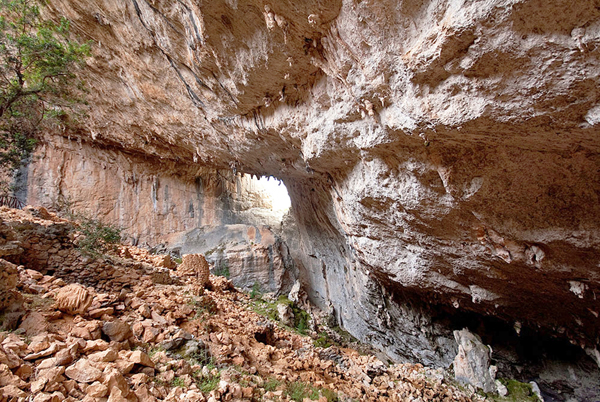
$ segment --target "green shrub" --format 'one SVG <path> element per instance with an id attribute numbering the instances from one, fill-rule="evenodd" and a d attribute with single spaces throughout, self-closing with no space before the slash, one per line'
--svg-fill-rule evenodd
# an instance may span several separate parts
<path id="1" fill-rule="evenodd" d="M 77 113 L 68 114 L 67 110 L 73 111 L 75 105 L 84 101 L 74 98 L 76 90 L 80 85 L 74 79 L 73 71 L 84 64 L 84 59 L 91 54 L 89 44 L 81 45 L 69 38 L 70 22 L 63 17 L 58 23 L 43 20 L 37 0 L 0 0 L 0 90 L 0 169 L 15 170 L 24 158 L 28 156 L 35 144 L 34 136 L 43 129 L 65 128 Z M 6 191 L 6 183 L 1 183 L 2 190 Z"/>
<path id="2" fill-rule="evenodd" d="M 254 299 L 263 297 L 262 296 L 262 294 L 260 290 L 260 284 L 257 282 L 255 282 L 250 293 L 250 298 Z"/>
<path id="3" fill-rule="evenodd" d="M 321 332 L 313 342 L 314 346 L 317 347 L 327 348 L 331 346 L 332 346 L 332 341 L 329 337 L 326 332 Z"/>
<path id="4" fill-rule="evenodd" d="M 185 388 L 185 383 L 183 379 L 179 377 L 176 377 L 172 380 L 171 385 L 173 387 L 178 387 Z"/>
<path id="5" fill-rule="evenodd" d="M 218 312 L 218 308 L 216 303 L 213 298 L 207 295 L 203 295 L 205 296 L 195 297 L 191 298 L 188 303 L 191 306 L 195 308 L 196 314 L 195 318 L 199 318 L 205 314 L 213 315 Z"/>
<path id="6" fill-rule="evenodd" d="M 215 268 L 214 272 L 213 272 L 215 276 L 222 276 L 228 279 L 230 278 L 230 272 L 229 267 L 227 262 L 222 260 L 219 266 L 220 267 Z"/>
<path id="7" fill-rule="evenodd" d="M 324 388 L 314 386 L 300 382 L 291 382 L 286 385 L 285 393 L 294 401 L 298 402 L 302 402 L 306 398 L 313 400 L 317 400 L 321 396 L 325 397 L 328 402 L 333 402 L 338 401 L 338 396 L 334 391 Z"/>
<path id="8" fill-rule="evenodd" d="M 268 377 L 270 378 L 267 378 L 263 386 L 264 390 L 268 392 L 277 390 L 277 388 L 281 385 L 281 381 L 280 381 L 273 377 Z"/>
<path id="9" fill-rule="evenodd" d="M 209 376 L 205 377 L 200 376 L 196 377 L 196 384 L 201 392 L 205 393 L 209 393 L 217 388 L 219 384 L 220 380 L 220 372 L 215 375 L 211 374 Z"/>
<path id="10" fill-rule="evenodd" d="M 94 256 L 98 255 L 106 251 L 109 245 L 119 243 L 121 240 L 121 233 L 123 229 L 116 225 L 103 223 L 99 220 L 88 217 L 82 214 L 74 216 L 84 237 L 79 239 L 78 247 L 86 254 Z"/>

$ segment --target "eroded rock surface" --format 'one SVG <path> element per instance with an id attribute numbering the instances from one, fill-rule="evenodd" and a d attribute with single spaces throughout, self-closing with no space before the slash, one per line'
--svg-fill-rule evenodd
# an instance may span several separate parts
<path id="1" fill-rule="evenodd" d="M 600 11 L 595 1 L 536 0 L 448 1 L 336 1 L 266 2 L 253 0 L 167 3 L 53 0 L 49 14 L 68 16 L 75 32 L 99 44 L 81 75 L 91 88 L 89 119 L 64 147 L 76 147 L 76 140 L 139 154 L 172 168 L 173 176 L 182 165 L 216 169 L 228 175 L 238 172 L 273 175 L 284 179 L 292 197 L 294 219 L 285 239 L 310 299 L 355 335 L 377 346 L 392 357 L 448 366 L 457 352 L 451 329 L 461 329 L 447 319 L 463 312 L 499 318 L 508 325 L 569 339 L 597 357 L 599 325 L 600 261 L 599 142 Z M 175 225 L 176 211 L 187 211 L 187 200 L 159 212 Z M 68 175 L 53 167 L 45 176 L 61 179 Z M 44 160 L 30 167 L 39 172 Z M 125 188 L 137 188 L 133 177 Z M 148 206 L 149 217 L 159 214 Z"/>

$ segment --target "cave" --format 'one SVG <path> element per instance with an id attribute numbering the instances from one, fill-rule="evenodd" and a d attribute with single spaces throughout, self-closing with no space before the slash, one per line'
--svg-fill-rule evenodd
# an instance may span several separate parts
<path id="1" fill-rule="evenodd" d="M 48 18 L 72 20 L 72 36 L 94 40 L 90 57 L 73 73 L 87 84 L 86 103 L 75 106 L 83 119 L 40 133 L 34 153 L 20 172 L 15 194 L 25 203 L 57 210 L 65 203 L 123 227 L 128 243 L 177 257 L 195 253 L 204 254 L 214 273 L 228 277 L 237 287 L 284 295 L 299 286 L 307 304 L 391 362 L 413 362 L 449 370 L 459 349 L 453 332 L 467 328 L 489 345 L 500 376 L 538 384 L 546 401 L 593 400 L 600 398 L 600 181 L 600 91 L 600 9 L 596 1 L 472 1 L 332 1 L 266 2 L 253 0 L 183 1 L 158 4 L 135 0 L 116 7 L 114 1 L 49 0 Z"/>

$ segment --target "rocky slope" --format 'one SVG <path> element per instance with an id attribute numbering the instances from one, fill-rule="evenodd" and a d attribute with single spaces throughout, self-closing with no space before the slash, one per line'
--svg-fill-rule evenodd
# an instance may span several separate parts
<path id="1" fill-rule="evenodd" d="M 3 305 L 1 320 L 12 332 L 0 331 L 0 401 L 154 401 L 320 401 L 405 401 L 484 401 L 482 397 L 470 390 L 463 391 L 445 381 L 442 371 L 411 364 L 386 365 L 373 356 L 334 346 L 316 347 L 311 338 L 255 312 L 270 304 L 255 294 L 250 297 L 236 289 L 223 277 L 208 276 L 208 264 L 186 260 L 178 267 L 166 256 L 155 256 L 134 247 L 121 247 L 100 258 L 83 257 L 72 241 L 81 235 L 71 223 L 38 209 L 29 209 L 27 213 L 1 208 L 2 234 L 13 233 L 15 241 L 0 244 L 0 250 L 15 250 L 19 236 L 35 230 L 41 242 L 53 247 L 35 252 L 36 260 L 61 260 L 61 270 L 45 275 L 30 264 L 17 266 L 3 259 L 0 274 L 12 281 L 2 281 L 2 295 L 10 292 L 21 295 L 10 303 L 22 305 L 20 321 L 8 321 Z M 71 240 L 56 236 L 66 227 L 70 228 Z M 202 281 L 194 274 L 195 270 L 206 270 Z M 23 253 L 23 247 L 10 258 Z"/>
<path id="2" fill-rule="evenodd" d="M 89 87 L 89 106 L 84 128 L 64 127 L 67 139 L 142 155 L 157 166 L 171 163 L 184 171 L 193 167 L 278 176 L 285 181 L 292 199 L 294 220 L 285 228 L 288 247 L 309 298 L 355 336 L 384 350 L 391 358 L 447 366 L 457 353 L 451 331 L 467 324 L 500 344 L 519 333 L 568 339 L 591 357 L 577 357 L 582 364 L 598 363 L 600 234 L 598 108 L 600 13 L 597 1 L 535 0 L 448 1 L 422 0 L 265 2 L 261 0 L 177 1 L 51 0 L 47 16 L 66 15 L 78 36 L 95 41 L 94 55 L 80 73 Z M 60 171 L 51 170 L 44 174 L 63 177 Z M 580 381 L 587 376 L 584 371 L 574 376 Z"/>

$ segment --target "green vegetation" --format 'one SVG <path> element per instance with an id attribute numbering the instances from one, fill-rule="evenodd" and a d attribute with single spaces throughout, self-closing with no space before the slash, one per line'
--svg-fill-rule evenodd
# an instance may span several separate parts
<path id="1" fill-rule="evenodd" d="M 183 379 L 179 377 L 174 377 L 171 383 L 172 388 L 173 387 L 178 387 L 185 388 L 185 383 Z"/>
<path id="2" fill-rule="evenodd" d="M 180 264 L 182 263 L 182 258 L 176 257 L 178 258 L 174 258 L 175 263 Z"/>
<path id="3" fill-rule="evenodd" d="M 227 261 L 223 260 L 221 260 L 219 266 L 215 268 L 213 274 L 217 276 L 222 276 L 228 279 L 230 278 L 230 272 L 229 267 Z"/>
<path id="4" fill-rule="evenodd" d="M 197 297 L 192 297 L 187 303 L 194 308 L 196 312 L 195 318 L 199 318 L 206 314 L 213 315 L 217 313 L 218 309 L 217 305 L 213 298 L 207 295 Z"/>
<path id="5" fill-rule="evenodd" d="M 151 359 L 152 358 L 156 355 L 156 353 L 164 351 L 164 350 L 161 346 L 157 346 L 152 348 L 148 351 L 148 355 Z"/>
<path id="6" fill-rule="evenodd" d="M 538 402 L 539 400 L 537 396 L 533 392 L 531 385 L 527 383 L 523 383 L 513 379 L 500 379 L 500 382 L 508 388 L 508 394 L 504 397 L 497 395 L 487 395 L 487 398 L 492 401 L 499 402 Z"/>
<path id="7" fill-rule="evenodd" d="M 277 308 L 277 304 L 285 304 L 291 307 L 294 314 L 294 327 L 287 327 L 302 335 L 306 335 L 309 329 L 310 315 L 299 307 L 285 296 L 280 296 L 277 301 L 270 301 L 262 299 L 261 295 L 255 293 L 253 300 L 250 305 L 250 308 L 255 312 L 274 321 L 279 322 L 279 314 Z"/>
<path id="8" fill-rule="evenodd" d="M 63 18 L 59 22 L 43 21 L 40 16 L 40 9 L 35 0 L 0 0 L 0 168 L 7 171 L 12 171 L 18 167 L 23 159 L 29 155 L 35 144 L 35 136 L 41 129 L 56 128 L 65 128 L 69 120 L 69 113 L 81 100 L 72 98 L 76 88 L 82 88 L 81 83 L 74 83 L 73 71 L 78 65 L 82 65 L 85 57 L 90 55 L 90 44 L 81 45 L 69 39 L 69 21 Z M 1 183 L 0 191 L 8 192 L 7 183 Z"/>
<path id="9" fill-rule="evenodd" d="M 215 389 L 216 389 L 219 384 L 220 380 L 220 373 L 215 374 L 211 374 L 205 377 L 203 377 L 200 375 L 196 377 L 196 384 L 201 392 L 205 393 L 209 393 Z"/>
<path id="10" fill-rule="evenodd" d="M 262 294 L 260 288 L 260 284 L 257 282 L 255 282 L 250 293 L 251 300 L 252 299 L 261 298 L 262 296 Z"/>
<path id="11" fill-rule="evenodd" d="M 277 390 L 277 389 L 282 383 L 274 377 L 270 377 L 268 378 L 267 378 L 263 386 L 264 390 L 268 392 Z"/>
<path id="12" fill-rule="evenodd" d="M 321 395 L 327 398 L 328 402 L 338 401 L 338 397 L 336 393 L 328 389 L 324 388 L 315 387 L 311 385 L 300 382 L 292 382 L 285 385 L 287 386 L 285 391 L 289 398 L 297 402 L 302 402 L 306 398 L 313 400 L 317 400 Z"/>
<path id="13" fill-rule="evenodd" d="M 91 218 L 82 214 L 77 214 L 73 216 L 77 222 L 84 237 L 79 239 L 78 246 L 82 251 L 84 253 L 93 256 L 97 256 L 106 251 L 112 245 L 120 243 L 121 239 L 121 233 L 123 229 L 115 225 L 102 223 L 100 220 Z"/>
<path id="14" fill-rule="evenodd" d="M 330 339 L 327 333 L 326 332 L 322 332 L 317 335 L 317 337 L 313 342 L 314 346 L 318 347 L 327 348 L 333 345 L 334 341 Z"/>

